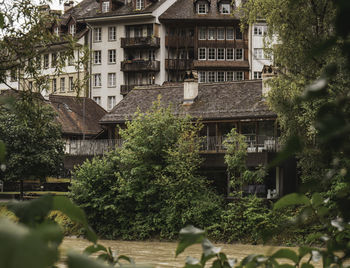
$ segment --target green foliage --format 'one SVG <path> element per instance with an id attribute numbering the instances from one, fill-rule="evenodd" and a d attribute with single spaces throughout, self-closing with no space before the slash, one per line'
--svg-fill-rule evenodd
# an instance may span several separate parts
<path id="1" fill-rule="evenodd" d="M 227 166 L 227 171 L 230 176 L 230 186 L 237 190 L 241 188 L 243 184 L 250 184 L 263 183 L 263 181 L 266 176 L 266 172 L 264 167 L 260 167 L 254 171 L 249 170 L 246 166 L 247 147 L 249 147 L 245 141 L 245 136 L 237 132 L 234 127 L 226 137 L 223 144 L 226 149 L 226 153 L 224 159 Z"/>
<path id="2" fill-rule="evenodd" d="M 25 92 L 20 92 L 13 106 L 9 108 L 4 105 L 0 107 L 0 135 L 2 140 L 6 146 L 6 159 L 5 163 L 6 167 L 0 174 L 2 180 L 39 179 L 43 179 L 47 176 L 57 174 L 60 169 L 63 158 L 63 142 L 61 138 L 61 133 L 59 125 L 55 121 L 55 114 L 53 110 L 35 95 Z"/>
<path id="3" fill-rule="evenodd" d="M 120 130 L 120 134 L 124 142 L 122 147 L 102 158 L 96 158 L 85 163 L 75 172 L 71 190 L 72 197 L 86 212 L 90 222 L 105 238 L 144 239 L 157 236 L 161 238 L 173 239 L 181 227 L 187 224 L 195 224 L 201 227 L 207 226 L 217 219 L 221 210 L 221 199 L 210 190 L 207 182 L 197 174 L 201 161 L 199 154 L 199 124 L 192 121 L 190 117 L 180 117 L 173 115 L 171 108 L 164 108 L 159 99 L 147 113 L 143 114 L 139 112 L 135 114 L 133 121 L 128 122 L 126 130 Z"/>

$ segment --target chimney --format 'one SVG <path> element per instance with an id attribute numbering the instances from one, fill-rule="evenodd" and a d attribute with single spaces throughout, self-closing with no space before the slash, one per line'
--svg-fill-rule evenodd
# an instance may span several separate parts
<path id="1" fill-rule="evenodd" d="M 64 12 L 65 12 L 74 6 L 74 1 L 68 1 L 64 3 Z"/>
<path id="2" fill-rule="evenodd" d="M 196 74 L 193 74 L 192 72 L 189 74 L 186 73 L 184 81 L 184 98 L 183 105 L 189 105 L 193 104 L 198 95 L 198 78 Z"/>
<path id="3" fill-rule="evenodd" d="M 262 73 L 262 94 L 264 97 L 267 96 L 267 95 L 271 88 L 270 87 L 268 84 L 268 80 L 269 80 L 274 77 L 277 76 L 277 68 L 272 66 L 273 65 L 267 66 L 269 65 L 264 65 Z"/>

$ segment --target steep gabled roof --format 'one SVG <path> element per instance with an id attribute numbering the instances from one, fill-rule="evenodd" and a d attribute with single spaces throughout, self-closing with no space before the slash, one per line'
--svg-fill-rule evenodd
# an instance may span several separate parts
<path id="1" fill-rule="evenodd" d="M 82 134 L 94 136 L 99 134 L 103 130 L 99 124 L 99 121 L 107 112 L 94 101 L 88 98 L 66 96 L 50 95 L 49 98 L 50 103 L 53 108 L 57 113 L 57 119 L 58 123 L 62 126 L 62 130 L 63 134 L 70 135 L 82 135 Z M 84 110 L 84 105 L 85 107 L 85 113 Z"/>
<path id="2" fill-rule="evenodd" d="M 77 19 L 85 16 L 91 12 L 95 11 L 99 6 L 99 4 L 95 1 L 97 0 L 83 0 L 83 1 L 66 11 L 61 17 L 61 24 L 66 25 L 71 16 L 72 16 Z"/>
<path id="3" fill-rule="evenodd" d="M 262 84 L 261 80 L 248 80 L 250 81 L 232 82 L 205 84 L 199 84 L 199 92 L 198 96 L 193 104 L 188 106 L 183 106 L 183 84 L 177 84 L 135 89 L 130 92 L 122 101 L 118 103 L 110 113 L 105 115 L 100 121 L 102 124 L 111 123 L 120 123 L 131 119 L 138 108 L 143 112 L 147 111 L 151 106 L 154 101 L 156 101 L 159 95 L 161 96 L 161 101 L 165 106 L 172 105 L 175 114 L 189 114 L 195 118 L 200 118 L 204 120 L 244 119 L 263 118 L 275 118 L 276 114 L 270 110 L 262 96 Z"/>

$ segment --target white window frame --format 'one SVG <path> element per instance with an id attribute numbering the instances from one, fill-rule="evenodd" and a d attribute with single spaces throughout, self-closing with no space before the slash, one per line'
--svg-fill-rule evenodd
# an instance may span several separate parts
<path id="1" fill-rule="evenodd" d="M 116 87 L 116 73 L 108 73 L 108 87 Z"/>
<path id="2" fill-rule="evenodd" d="M 102 29 L 101 27 L 97 27 L 93 29 L 93 40 L 95 43 L 98 42 L 102 42 Z"/>
<path id="3" fill-rule="evenodd" d="M 57 36 L 59 36 L 59 28 L 57 25 L 54 29 L 54 34 Z"/>
<path id="4" fill-rule="evenodd" d="M 60 92 L 65 92 L 65 79 L 66 78 L 62 77 L 60 79 Z"/>
<path id="5" fill-rule="evenodd" d="M 216 60 L 217 57 L 216 52 L 216 48 L 208 48 L 208 60 Z M 212 53 L 213 51 L 214 53 L 214 54 Z"/>
<path id="6" fill-rule="evenodd" d="M 217 32 L 216 33 L 216 28 L 208 28 L 208 40 L 216 40 L 216 36 Z M 211 36 L 211 34 L 212 32 L 213 36 Z"/>
<path id="7" fill-rule="evenodd" d="M 262 79 L 262 72 L 254 72 L 254 79 Z"/>
<path id="8" fill-rule="evenodd" d="M 217 60 L 225 60 L 225 48 L 217 48 Z M 220 51 L 222 51 L 222 56 L 220 59 L 219 55 L 221 54 Z"/>
<path id="9" fill-rule="evenodd" d="M 234 81 L 235 77 L 234 79 L 235 76 L 233 71 L 227 71 L 226 74 L 226 80 L 227 82 L 231 82 Z M 230 81 L 229 78 L 229 77 L 231 77 Z"/>
<path id="10" fill-rule="evenodd" d="M 109 1 L 105 1 L 103 2 L 102 3 L 102 13 L 106 13 L 109 12 L 110 5 Z"/>
<path id="11" fill-rule="evenodd" d="M 217 40 L 225 40 L 225 29 L 226 28 L 221 27 L 217 28 Z M 219 35 L 220 31 L 223 35 L 221 36 Z"/>
<path id="12" fill-rule="evenodd" d="M 206 60 L 207 58 L 206 48 L 202 47 L 198 48 L 198 59 L 201 60 Z M 201 52 L 203 52 L 204 51 L 204 57 L 200 57 L 203 55 Z"/>
<path id="13" fill-rule="evenodd" d="M 256 36 L 263 36 L 264 31 L 264 27 L 260 25 L 255 25 L 254 28 L 253 34 Z"/>
<path id="14" fill-rule="evenodd" d="M 197 4 L 197 14 L 207 14 L 208 12 L 208 4 L 204 2 L 200 2 L 198 3 Z"/>
<path id="15" fill-rule="evenodd" d="M 102 86 L 102 84 L 101 73 L 97 73 L 93 75 L 94 77 L 93 86 L 94 88 L 98 88 Z"/>
<path id="16" fill-rule="evenodd" d="M 206 40 L 207 36 L 207 29 L 205 27 L 201 27 L 200 29 L 199 27 L 198 38 L 200 40 Z M 204 33 L 204 37 L 203 39 L 203 35 Z"/>
<path id="17" fill-rule="evenodd" d="M 101 50 L 97 50 L 95 51 L 94 52 L 94 61 L 93 61 L 95 65 L 100 65 L 102 62 L 102 54 Z"/>
<path id="18" fill-rule="evenodd" d="M 43 67 L 44 69 L 48 69 L 50 65 L 49 60 L 49 54 L 44 54 Z"/>
<path id="19" fill-rule="evenodd" d="M 115 26 L 112 26 L 108 27 L 108 41 L 116 41 L 116 28 Z"/>
<path id="20" fill-rule="evenodd" d="M 228 3 L 221 3 L 220 6 L 220 13 L 223 14 L 230 14 L 231 12 L 231 5 Z"/>
<path id="21" fill-rule="evenodd" d="M 225 72 L 223 71 L 218 71 L 217 74 L 217 82 L 225 82 Z M 222 76 L 222 80 L 219 80 L 219 74 L 220 74 L 224 75 Z"/>
<path id="22" fill-rule="evenodd" d="M 242 48 L 236 48 L 235 51 L 235 60 L 243 61 L 244 57 L 244 49 Z M 238 51 L 242 51 L 242 53 L 238 53 Z M 241 58 L 237 57 L 241 54 Z"/>
<path id="23" fill-rule="evenodd" d="M 235 60 L 235 57 L 234 48 L 226 48 L 226 60 L 230 61 Z M 229 53 L 232 52 L 231 54 Z"/>
<path id="24" fill-rule="evenodd" d="M 115 105 L 116 105 L 116 97 L 114 96 L 108 96 L 107 101 L 107 110 L 112 110 Z"/>
<path id="25" fill-rule="evenodd" d="M 93 100 L 99 105 L 101 105 L 101 97 L 100 96 L 96 96 L 92 98 L 94 99 Z"/>
<path id="26" fill-rule="evenodd" d="M 259 60 L 264 59 L 264 53 L 262 48 L 254 48 L 254 59 L 255 59 Z"/>
<path id="27" fill-rule="evenodd" d="M 58 62 L 58 54 L 56 53 L 52 53 L 51 56 L 51 68 L 56 68 L 55 64 L 56 66 Z"/>
<path id="28" fill-rule="evenodd" d="M 206 72 L 204 71 L 200 71 L 198 72 L 199 76 L 199 81 L 198 79 L 199 83 L 206 83 Z"/>
<path id="29" fill-rule="evenodd" d="M 53 80 L 52 78 L 52 92 L 57 92 L 57 81 L 55 77 Z"/>
<path id="30" fill-rule="evenodd" d="M 244 80 L 244 73 L 242 71 L 238 71 L 236 72 L 235 73 L 235 80 L 240 81 Z"/>
<path id="31" fill-rule="evenodd" d="M 226 29 L 226 40 L 234 40 L 234 34 L 235 32 L 233 27 L 229 27 L 227 28 Z M 231 39 L 231 34 L 229 34 L 229 31 L 232 32 L 232 37 Z"/>
<path id="32" fill-rule="evenodd" d="M 116 62 L 116 50 L 114 49 L 110 49 L 112 50 L 108 50 L 108 64 L 115 64 Z"/>
<path id="33" fill-rule="evenodd" d="M 207 79 L 208 83 L 215 83 L 216 81 L 216 72 L 214 71 L 208 71 L 207 74 Z M 211 78 L 212 78 L 211 75 L 214 75 L 214 79 L 212 81 Z"/>
<path id="34" fill-rule="evenodd" d="M 73 77 L 69 77 L 69 91 L 74 91 L 74 82 Z"/>
<path id="35" fill-rule="evenodd" d="M 144 0 L 136 0 L 136 10 L 142 10 L 144 7 Z"/>
<path id="36" fill-rule="evenodd" d="M 76 32 L 76 25 L 75 24 L 71 24 L 69 27 L 69 32 L 71 36 L 75 36 Z"/>

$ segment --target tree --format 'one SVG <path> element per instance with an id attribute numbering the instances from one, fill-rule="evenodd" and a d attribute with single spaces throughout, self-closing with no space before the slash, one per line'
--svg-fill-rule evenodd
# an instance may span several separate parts
<path id="1" fill-rule="evenodd" d="M 159 100 L 144 114 L 140 112 L 136 113 L 132 121 L 127 123 L 125 130 L 119 130 L 123 141 L 123 146 L 104 158 L 85 163 L 75 172 L 71 190 L 73 199 L 84 208 L 93 225 L 106 236 L 113 237 L 121 237 L 125 239 L 138 239 L 159 236 L 167 238 L 173 238 L 182 226 L 191 223 L 202 227 L 210 225 L 218 216 L 220 212 L 220 199 L 209 187 L 208 182 L 198 175 L 198 169 L 202 160 L 199 155 L 200 140 L 198 136 L 199 125 L 189 117 L 179 117 L 173 114 L 171 108 L 164 108 Z"/>
<path id="2" fill-rule="evenodd" d="M 55 121 L 55 113 L 49 105 L 43 103 L 43 99 L 37 94 L 32 94 L 28 92 L 19 92 L 11 108 L 5 105 L 0 107 L 0 136 L 6 147 L 6 157 L 5 162 L 6 168 L 1 175 L 4 180 L 22 181 L 26 179 L 39 179 L 43 180 L 47 175 L 57 175 L 62 166 L 63 156 L 63 144 L 60 127 Z"/>

